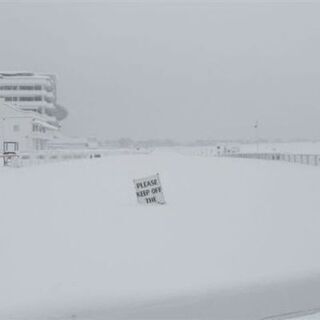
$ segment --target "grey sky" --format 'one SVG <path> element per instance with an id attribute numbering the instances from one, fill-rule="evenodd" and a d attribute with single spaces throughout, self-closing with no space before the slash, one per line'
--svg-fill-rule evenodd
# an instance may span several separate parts
<path id="1" fill-rule="evenodd" d="M 55 73 L 58 77 L 59 102 L 69 109 L 69 117 L 64 123 L 64 133 L 83 136 L 92 135 L 105 138 L 131 137 L 136 139 L 153 138 L 170 138 L 184 140 L 203 138 L 251 138 L 253 134 L 253 124 L 259 118 L 261 125 L 261 136 L 269 138 L 320 138 L 320 3 L 274 3 L 234 2 L 168 1 L 154 0 L 134 2 L 56 3 L 0 3 L 0 70 L 23 70 Z"/>

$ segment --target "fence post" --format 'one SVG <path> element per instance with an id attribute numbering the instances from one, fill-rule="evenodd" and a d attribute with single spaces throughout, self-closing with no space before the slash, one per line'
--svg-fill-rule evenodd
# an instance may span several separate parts
<path id="1" fill-rule="evenodd" d="M 225 154 L 226 157 L 240 158 L 247 159 L 253 159 L 279 161 L 283 161 L 297 163 L 316 166 L 320 166 L 320 155 L 310 154 L 302 154 L 280 153 L 238 153 L 236 154 Z M 66 156 L 62 157 L 63 159 L 76 158 L 81 158 L 81 156 L 77 156 L 74 154 L 70 157 Z M 204 156 L 208 156 L 212 150 L 207 150 L 203 154 Z M 35 156 L 33 160 L 39 161 L 40 157 Z M 45 158 L 48 160 L 52 158 L 48 157 L 49 156 L 43 158 Z"/>

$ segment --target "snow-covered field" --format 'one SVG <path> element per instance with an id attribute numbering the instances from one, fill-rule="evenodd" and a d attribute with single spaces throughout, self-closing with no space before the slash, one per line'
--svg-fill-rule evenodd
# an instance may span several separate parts
<path id="1" fill-rule="evenodd" d="M 1 197 L 0 218 L 0 319 L 125 319 L 257 319 L 293 312 L 320 308 L 320 214 L 320 168 L 285 163 L 223 158 L 186 156 L 172 152 L 157 151 L 150 155 L 130 155 L 112 156 L 101 159 L 72 161 L 25 168 L 0 168 L 0 193 Z M 167 204 L 163 206 L 139 206 L 136 201 L 132 179 L 160 172 Z"/>

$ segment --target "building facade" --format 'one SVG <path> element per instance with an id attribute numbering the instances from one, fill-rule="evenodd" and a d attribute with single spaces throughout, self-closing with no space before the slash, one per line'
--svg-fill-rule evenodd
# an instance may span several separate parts
<path id="1" fill-rule="evenodd" d="M 48 148 L 48 144 L 53 138 L 55 134 L 60 128 L 51 124 L 48 116 L 35 112 L 22 110 L 14 105 L 6 102 L 3 98 L 0 98 L 0 153 L 6 152 L 4 145 L 10 143 L 15 143 L 17 146 L 17 151 L 20 153 L 44 150 Z"/>
<path id="2" fill-rule="evenodd" d="M 49 74 L 40 74 L 28 72 L 0 72 L 0 152 L 5 152 L 4 147 L 8 142 L 13 143 L 18 146 L 18 152 L 27 152 L 47 149 L 51 140 L 55 137 L 61 126 L 60 122 L 68 115 L 66 109 L 57 103 L 56 76 Z"/>
<path id="3" fill-rule="evenodd" d="M 0 97 L 4 98 L 5 102 L 12 104 L 24 111 L 32 111 L 49 117 L 49 121 L 56 124 L 67 116 L 67 112 L 65 108 L 57 104 L 56 76 L 49 74 L 41 74 L 26 72 L 0 72 Z"/>

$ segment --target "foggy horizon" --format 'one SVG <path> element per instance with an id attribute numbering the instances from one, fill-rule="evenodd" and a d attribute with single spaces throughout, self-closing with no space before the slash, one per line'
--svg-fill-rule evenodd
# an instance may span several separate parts
<path id="1" fill-rule="evenodd" d="M 97 1 L 93 3 L 63 3 L 50 1 L 46 4 L 24 1 L 11 3 L 1 2 L 0 38 L 3 44 L 1 53 L 2 59 L 0 71 L 25 71 L 51 73 L 57 75 L 58 101 L 69 110 L 69 117 L 63 121 L 63 132 L 68 135 L 84 137 L 95 136 L 101 139 L 115 139 L 126 137 L 139 140 L 152 139 L 171 139 L 184 142 L 199 139 L 254 139 L 253 125 L 258 119 L 261 139 L 319 139 L 320 94 L 319 87 L 320 19 L 320 3 L 255 3 L 205 2 L 171 3 L 158 1 L 146 2 L 135 2 L 125 1 L 121 3 Z"/>

